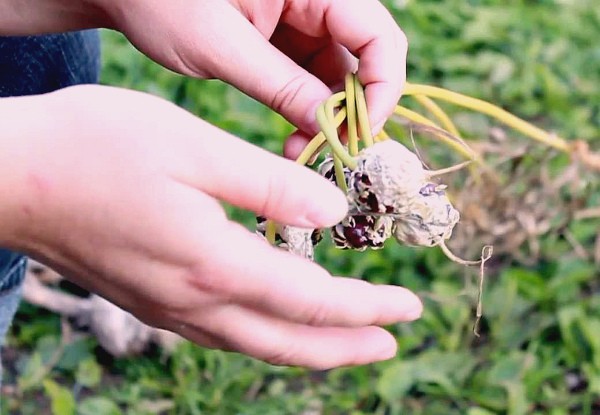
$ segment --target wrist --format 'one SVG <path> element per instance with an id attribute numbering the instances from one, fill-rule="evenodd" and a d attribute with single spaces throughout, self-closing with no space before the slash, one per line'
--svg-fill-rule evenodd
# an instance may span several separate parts
<path id="1" fill-rule="evenodd" d="M 43 171 L 43 162 L 36 155 L 40 142 L 63 133 L 53 120 L 52 114 L 57 112 L 57 108 L 47 108 L 50 94 L 36 96 L 5 98 L 0 99 L 0 119 L 4 120 L 0 136 L 0 247 L 22 250 L 28 249 L 31 230 L 35 223 L 39 212 L 43 207 L 39 200 L 39 195 L 42 185 L 39 179 L 39 171 Z"/>
<path id="2" fill-rule="evenodd" d="M 115 1 L 99 0 L 82 0 L 78 1 L 68 0 L 9 0 L 0 3 L 0 35 L 29 35 L 49 33 L 55 33 L 94 28 L 113 28 L 113 23 L 110 11 L 110 3 L 116 3 Z"/>
<path id="3" fill-rule="evenodd" d="M 90 10 L 96 10 L 94 12 L 98 19 L 102 21 L 102 28 L 106 28 L 115 30 L 122 31 L 122 26 L 128 11 L 135 5 L 131 0 L 123 0 L 119 1 L 111 0 L 87 0 L 90 4 Z"/>

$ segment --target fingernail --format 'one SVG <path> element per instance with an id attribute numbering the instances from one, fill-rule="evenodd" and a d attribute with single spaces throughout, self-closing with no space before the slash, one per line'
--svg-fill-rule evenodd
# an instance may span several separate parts
<path id="1" fill-rule="evenodd" d="M 406 311 L 405 316 L 406 321 L 412 321 L 416 320 L 420 318 L 423 312 L 423 307 L 421 302 L 416 296 L 416 301 L 414 302 L 411 301 L 410 308 Z"/>
<path id="2" fill-rule="evenodd" d="M 388 360 L 395 357 L 397 353 L 397 344 L 395 340 L 392 342 L 390 342 L 384 346 L 378 354 L 378 355 L 381 360 Z"/>
<path id="3" fill-rule="evenodd" d="M 327 227 L 335 225 L 343 219 L 347 213 L 348 209 L 348 202 L 343 192 L 329 183 L 325 182 L 326 187 L 320 192 L 315 189 L 315 194 L 312 200 L 316 202 L 309 210 L 306 215 L 306 219 L 309 223 L 309 226 L 322 227 Z"/>
<path id="4" fill-rule="evenodd" d="M 391 301 L 394 305 L 396 317 L 399 321 L 407 322 L 419 319 L 421 317 L 423 310 L 423 305 L 419 297 L 411 291 L 401 287 L 396 287 L 396 292 L 393 297 L 389 297 L 388 301 Z"/>

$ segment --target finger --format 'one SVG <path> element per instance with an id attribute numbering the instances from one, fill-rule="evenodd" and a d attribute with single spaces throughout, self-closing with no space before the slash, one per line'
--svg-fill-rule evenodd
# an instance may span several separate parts
<path id="1" fill-rule="evenodd" d="M 313 137 L 299 130 L 295 130 L 286 140 L 284 144 L 283 151 L 283 155 L 287 158 L 292 160 L 296 160 Z"/>
<path id="2" fill-rule="evenodd" d="M 286 224 L 308 227 L 328 227 L 340 221 L 347 212 L 347 201 L 342 192 L 310 169 L 298 165 L 238 138 L 159 98 L 144 94 L 144 111 L 134 110 L 128 113 L 130 117 L 143 119 L 142 127 L 136 134 L 150 134 L 154 137 L 173 137 L 169 151 L 164 151 L 153 168 L 161 168 L 179 181 L 209 194 L 218 199 Z M 156 111 L 157 116 L 149 120 L 148 111 Z"/>
<path id="3" fill-rule="evenodd" d="M 241 302 L 269 314 L 300 323 L 318 326 L 354 326 L 383 325 L 413 320 L 419 317 L 422 311 L 422 305 L 418 297 L 405 288 L 386 285 L 376 285 L 352 278 L 332 278 L 329 273 L 317 264 L 273 247 L 255 237 L 242 227 L 231 222 L 229 228 L 222 229 L 219 235 L 212 240 L 212 245 L 205 254 L 212 260 L 198 265 L 189 282 L 202 291 L 224 296 L 232 301 Z"/>
<path id="4" fill-rule="evenodd" d="M 407 42 L 405 36 L 385 7 L 378 0 L 316 1 L 300 0 L 291 3 L 282 16 L 283 21 L 303 32 L 312 36 L 322 36 L 329 34 L 338 42 L 359 58 L 358 76 L 362 84 L 366 86 L 366 98 L 372 125 L 377 129 L 390 116 L 400 96 L 406 77 L 406 65 Z"/>
<path id="5" fill-rule="evenodd" d="M 282 223 L 305 227 L 328 227 L 340 221 L 347 213 L 347 201 L 342 192 L 310 169 L 301 166 L 230 135 L 215 127 L 209 126 L 213 133 L 203 139 L 196 139 L 192 148 L 197 151 L 192 171 L 193 177 L 188 179 L 194 186 L 215 197 Z"/>
<path id="6" fill-rule="evenodd" d="M 331 327 L 314 327 L 293 323 L 261 314 L 251 310 L 236 306 L 221 306 L 209 311 L 204 310 L 196 321 L 203 321 L 203 329 L 198 329 L 194 324 L 187 325 L 179 332 L 186 337 L 200 344 L 206 344 L 207 338 L 206 331 L 210 333 L 209 339 L 215 339 L 211 345 L 222 349 L 239 352 L 273 364 L 299 366 L 322 370 L 342 366 L 366 364 L 391 358 L 395 355 L 397 347 L 394 337 L 389 333 L 378 327 L 343 328 Z"/>
<path id="7" fill-rule="evenodd" d="M 264 37 L 246 18 L 227 2 L 221 2 L 209 9 L 198 24 L 203 33 L 211 33 L 210 44 L 219 46 L 207 47 L 206 42 L 189 48 L 188 56 L 181 56 L 182 60 L 191 73 L 200 74 L 206 72 L 231 84 L 280 113 L 299 128 L 315 134 L 318 130 L 315 113 L 317 106 L 331 95 L 329 88 L 315 76 L 303 69 L 269 42 Z M 206 38 L 199 35 L 200 40 Z"/>
<path id="8" fill-rule="evenodd" d="M 329 36 L 321 37 L 312 37 L 286 24 L 280 24 L 270 39 L 271 43 L 300 66 L 314 75 L 334 91 L 339 90 L 339 86 L 343 87 L 345 75 L 350 72 L 356 72 L 358 65 L 358 61 L 346 48 L 335 42 Z"/>
<path id="9" fill-rule="evenodd" d="M 360 280 L 348 278 L 332 278 L 329 273 L 317 264 L 272 247 L 238 224 L 229 221 L 219 213 L 219 209 L 207 201 L 208 197 L 186 186 L 169 186 L 168 193 L 160 192 L 145 199 L 153 209 L 137 208 L 138 218 L 133 225 L 140 228 L 133 246 L 150 245 L 144 254 L 158 261 L 135 261 L 139 253 L 117 246 L 110 256 L 109 266 L 114 269 L 113 274 L 118 274 L 123 265 L 137 277 L 128 279 L 128 291 L 151 293 L 158 298 L 173 298 L 167 309 L 182 309 L 195 302 L 205 302 L 207 298 L 219 298 L 230 302 L 241 303 L 283 319 L 318 326 L 352 326 L 383 325 L 414 320 L 420 316 L 423 307 L 417 296 L 402 287 L 369 284 Z M 148 227 L 149 222 L 157 225 Z"/>

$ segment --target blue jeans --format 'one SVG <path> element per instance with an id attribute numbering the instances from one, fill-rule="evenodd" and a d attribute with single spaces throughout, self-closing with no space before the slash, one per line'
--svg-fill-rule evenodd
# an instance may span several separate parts
<path id="1" fill-rule="evenodd" d="M 94 30 L 51 35 L 20 37 L 0 37 L 0 98 L 5 97 L 41 94 L 73 85 L 98 82 L 100 63 L 100 45 L 98 32 Z M 25 272 L 26 259 L 23 255 L 0 248 L 0 347 L 3 343 L 6 333 L 17 309 L 21 292 L 21 287 Z"/>

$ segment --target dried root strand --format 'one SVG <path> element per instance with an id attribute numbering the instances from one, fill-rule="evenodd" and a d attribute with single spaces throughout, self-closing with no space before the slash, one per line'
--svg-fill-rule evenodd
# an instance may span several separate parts
<path id="1" fill-rule="evenodd" d="M 584 165 L 591 170 L 596 172 L 600 171 L 600 154 L 594 153 L 590 150 L 588 143 L 582 140 L 577 140 L 573 142 L 571 148 L 574 156 Z"/>
<path id="2" fill-rule="evenodd" d="M 476 337 L 480 337 L 479 327 L 483 314 L 483 299 L 482 301 L 485 276 L 485 264 L 493 256 L 493 246 L 487 245 L 482 248 L 480 259 L 476 261 L 463 259 L 455 255 L 447 246 L 445 242 L 441 242 L 440 247 L 445 255 L 454 262 L 466 266 L 479 265 L 480 267 L 478 282 L 478 291 L 475 321 L 473 327 L 473 332 Z"/>
<path id="3" fill-rule="evenodd" d="M 480 337 L 479 329 L 479 325 L 483 314 L 483 293 L 485 274 L 485 266 L 486 262 L 490 259 L 493 253 L 493 248 L 491 245 L 487 245 L 482 248 L 480 263 L 480 267 L 479 282 L 477 302 L 476 317 L 473 328 L 473 332 L 475 336 Z"/>
<path id="4" fill-rule="evenodd" d="M 470 165 L 473 162 L 470 160 L 468 160 L 449 167 L 435 170 L 429 170 L 428 174 L 429 174 L 430 177 L 434 177 L 444 175 L 458 171 Z"/>

